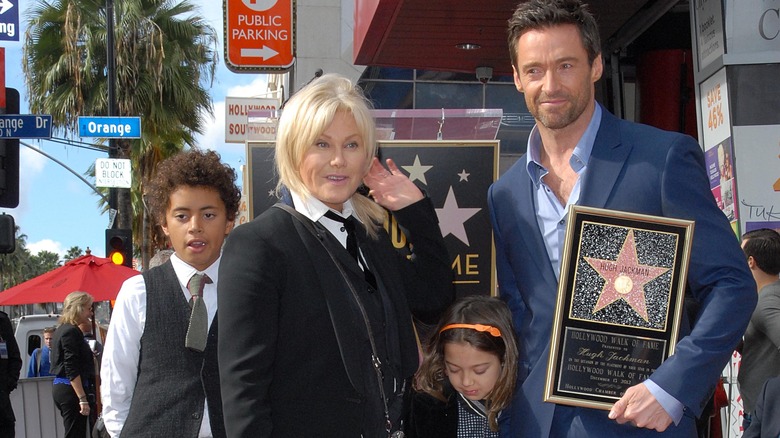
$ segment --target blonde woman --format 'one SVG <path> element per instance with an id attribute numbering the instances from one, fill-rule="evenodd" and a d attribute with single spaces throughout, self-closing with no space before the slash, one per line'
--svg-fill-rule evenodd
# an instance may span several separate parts
<path id="1" fill-rule="evenodd" d="M 53 383 L 53 399 L 63 418 L 66 438 L 83 438 L 87 431 L 89 414 L 91 408 L 88 397 L 88 388 L 92 387 L 95 371 L 92 353 L 79 327 L 79 323 L 89 322 L 92 315 L 93 296 L 85 292 L 72 292 L 64 300 L 62 313 L 58 321 L 58 326 L 55 331 L 50 353 L 51 361 L 51 374 L 55 376 Z"/>
<path id="2" fill-rule="evenodd" d="M 411 314 L 435 319 L 454 299 L 449 259 L 432 203 L 390 160 L 386 169 L 375 157 L 374 122 L 364 94 L 347 79 L 336 75 L 323 75 L 295 94 L 287 103 L 279 123 L 276 145 L 276 164 L 284 199 L 253 221 L 236 228 L 227 239 L 219 274 L 219 360 L 225 423 L 228 437 L 394 437 L 402 428 L 404 400 L 412 376 L 419 364 Z M 391 211 L 415 247 L 409 260 L 395 251 L 383 226 L 385 207 Z M 370 199 L 357 191 L 363 182 L 370 188 Z"/>

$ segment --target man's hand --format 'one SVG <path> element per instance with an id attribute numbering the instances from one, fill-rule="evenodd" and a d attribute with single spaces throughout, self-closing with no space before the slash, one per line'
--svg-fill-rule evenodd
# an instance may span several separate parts
<path id="1" fill-rule="evenodd" d="M 672 425 L 672 419 L 644 384 L 644 382 L 629 388 L 621 399 L 614 404 L 609 414 L 609 418 L 615 420 L 620 424 L 629 423 L 641 428 L 653 429 L 659 432 L 664 432 L 671 423 Z"/>

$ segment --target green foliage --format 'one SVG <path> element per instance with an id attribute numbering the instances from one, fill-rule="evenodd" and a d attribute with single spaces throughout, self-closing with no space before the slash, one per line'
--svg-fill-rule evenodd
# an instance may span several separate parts
<path id="1" fill-rule="evenodd" d="M 32 277 L 30 273 L 30 264 L 29 260 L 31 255 L 26 246 L 27 235 L 21 233 L 19 225 L 16 226 L 16 248 L 13 253 L 0 255 L 0 282 L 2 282 L 2 289 L 4 290 L 28 279 Z"/>
<path id="2" fill-rule="evenodd" d="M 37 254 L 33 255 L 26 247 L 27 236 L 21 232 L 18 226 L 16 228 L 16 249 L 13 253 L 0 255 L 0 280 L 2 283 L 2 289 L 4 290 L 26 281 L 50 271 L 62 265 L 58 254 L 48 251 L 41 251 Z"/>
<path id="3" fill-rule="evenodd" d="M 118 224 L 120 228 L 133 228 L 135 245 L 140 247 L 141 235 L 149 236 L 152 244 L 147 251 L 164 245 L 164 237 L 151 220 L 143 221 L 144 210 L 141 200 L 145 181 L 153 175 L 160 161 L 188 146 L 195 147 L 193 134 L 202 132 L 206 117 L 214 115 L 209 90 L 218 62 L 218 37 L 215 30 L 200 16 L 196 7 L 187 0 L 114 0 L 115 19 L 114 48 L 116 67 L 116 100 L 117 116 L 142 116 L 142 138 L 138 140 L 119 139 L 117 157 L 132 159 L 133 185 L 128 196 L 124 190 L 118 192 Z M 106 115 L 108 111 L 107 42 L 105 0 L 34 0 L 26 16 L 27 30 L 24 36 L 23 68 L 31 113 L 51 114 L 53 127 L 69 136 L 77 134 L 77 117 L 81 115 Z M 108 209 L 101 199 L 98 204 L 104 209 Z"/>
<path id="4" fill-rule="evenodd" d="M 32 256 L 30 258 L 31 269 L 30 270 L 33 278 L 48 272 L 62 266 L 59 255 L 49 251 L 43 250 Z"/>
<path id="5" fill-rule="evenodd" d="M 79 247 L 78 246 L 74 246 L 70 248 L 69 248 L 63 258 L 64 262 L 68 262 L 79 257 L 83 256 L 84 254 L 83 250 Z"/>

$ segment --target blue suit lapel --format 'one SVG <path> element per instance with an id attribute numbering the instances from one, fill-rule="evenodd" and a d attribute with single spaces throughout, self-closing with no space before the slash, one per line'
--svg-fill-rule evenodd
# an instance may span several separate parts
<path id="1" fill-rule="evenodd" d="M 517 194 L 519 200 L 513 205 L 531 206 L 531 208 L 517 209 L 515 210 L 522 220 L 516 223 L 524 223 L 533 224 L 529 228 L 530 232 L 524 233 L 519 233 L 529 250 L 530 254 L 547 254 L 547 252 L 540 229 L 539 228 L 536 215 L 536 209 L 533 192 L 535 189 L 532 182 L 525 169 L 525 154 L 518 164 L 523 167 L 516 170 L 520 172 Z M 533 257 L 534 263 L 537 265 L 538 271 L 542 273 L 545 279 L 551 286 L 553 290 L 557 290 L 557 280 L 548 257 Z"/>
<path id="2" fill-rule="evenodd" d="M 607 111 L 603 109 L 601 123 L 594 144 L 588 164 L 587 175 L 583 183 L 581 196 L 577 204 L 601 208 L 605 208 L 610 195 L 632 148 L 630 144 L 622 143 L 619 124 L 620 120 Z"/>

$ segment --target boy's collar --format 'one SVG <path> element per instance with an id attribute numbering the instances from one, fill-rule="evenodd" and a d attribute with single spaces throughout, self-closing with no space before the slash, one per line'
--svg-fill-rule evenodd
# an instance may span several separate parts
<path id="1" fill-rule="evenodd" d="M 219 264 L 221 259 L 221 252 L 219 258 L 203 271 L 199 271 L 184 261 L 174 252 L 170 258 L 171 263 L 177 276 L 185 286 L 194 273 L 205 273 L 212 281 L 215 285 L 217 283 L 218 279 Z"/>

